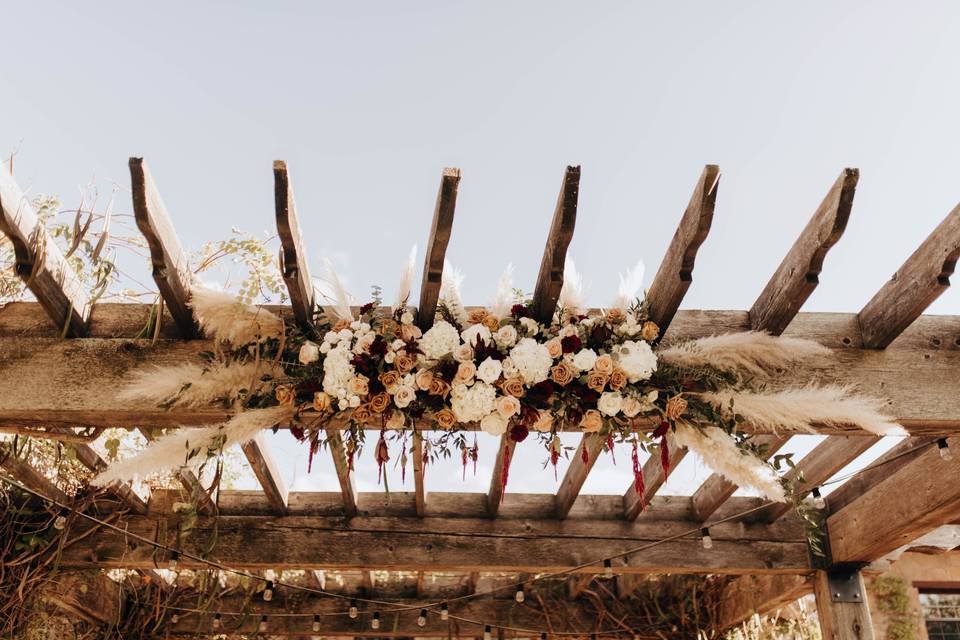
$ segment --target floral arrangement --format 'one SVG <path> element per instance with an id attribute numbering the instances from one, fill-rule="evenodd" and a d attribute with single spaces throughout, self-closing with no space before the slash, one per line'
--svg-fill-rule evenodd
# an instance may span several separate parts
<path id="1" fill-rule="evenodd" d="M 777 372 L 800 360 L 828 355 L 829 350 L 814 342 L 751 332 L 711 337 L 660 347 L 660 328 L 650 320 L 646 304 L 637 296 L 642 266 L 621 279 L 620 293 L 608 309 L 591 315 L 581 310 L 579 280 L 571 264 L 553 321 L 544 324 L 534 319 L 531 305 L 514 290 L 508 269 L 492 305 L 468 310 L 460 302 L 456 272 L 446 267 L 437 314 L 429 328 L 422 332 L 407 301 L 412 273 L 412 255 L 396 303 L 386 308 L 378 298 L 354 311 L 336 274 L 327 266 L 336 301 L 328 310 L 319 309 L 309 330 L 287 323 L 266 309 L 240 303 L 228 294 L 200 287 L 194 288 L 192 305 L 203 330 L 223 347 L 219 355 L 207 354 L 207 362 L 140 371 L 123 394 L 128 398 L 149 399 L 168 407 L 224 404 L 238 412 L 227 423 L 204 429 L 183 429 L 160 438 L 139 456 L 114 464 L 96 480 L 100 484 L 154 470 L 198 462 L 279 423 L 289 423 L 292 434 L 310 445 L 311 456 L 328 441 L 328 431 L 344 430 L 346 453 L 351 468 L 367 429 L 380 428 L 375 457 L 381 466 L 389 459 L 388 433 L 399 433 L 404 444 L 410 429 L 437 435 L 426 439 L 425 461 L 439 450 L 459 449 L 464 465 L 478 453 L 466 438 L 474 428 L 520 443 L 536 433 L 555 467 L 563 452 L 558 431 L 577 430 L 603 438 L 609 451 L 617 441 L 631 444 L 636 491 L 642 498 L 645 486 L 637 450 L 657 449 L 665 472 L 669 471 L 668 437 L 699 453 L 709 465 L 739 485 L 754 488 L 771 500 L 786 500 L 785 488 L 763 453 L 739 427 L 746 421 L 753 431 L 810 431 L 816 423 L 850 425 L 885 435 L 903 431 L 879 410 L 877 401 L 856 396 L 847 388 L 812 386 L 772 391 L 765 386 Z"/>

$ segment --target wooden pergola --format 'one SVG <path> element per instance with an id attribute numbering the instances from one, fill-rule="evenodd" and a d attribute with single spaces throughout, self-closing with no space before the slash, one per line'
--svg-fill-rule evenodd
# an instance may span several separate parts
<path id="1" fill-rule="evenodd" d="M 817 284 L 827 252 L 840 240 L 851 212 L 859 171 L 844 169 L 749 311 L 679 310 L 693 275 L 696 254 L 711 228 L 720 175 L 717 165 L 705 166 L 646 297 L 666 342 L 750 329 L 817 340 L 835 351 L 831 360 L 785 372 L 788 385 L 816 381 L 855 385 L 865 393 L 889 400 L 887 409 L 911 434 L 876 462 L 828 495 L 824 558 L 810 552 L 804 525 L 787 504 L 763 506 L 761 499 L 735 497 L 736 485 L 714 473 L 690 496 L 659 495 L 665 480 L 660 465 L 652 459 L 645 464 L 647 511 L 630 483 L 622 496 L 584 495 L 580 491 L 605 442 L 598 436 L 585 434 L 570 462 L 556 495 L 500 494 L 504 454 L 516 444 L 504 435 L 487 494 L 426 492 L 421 456 L 414 454 L 414 493 L 358 493 L 349 472 L 337 425 L 329 426 L 332 459 L 340 481 L 340 493 L 289 493 L 264 438 L 242 447 L 263 491 L 221 491 L 203 504 L 204 514 L 184 548 L 179 567 L 202 570 L 210 566 L 193 558 L 204 554 L 222 565 L 251 572 L 303 570 L 308 584 L 324 590 L 330 572 L 349 577 L 340 591 L 374 597 L 396 576 L 412 576 L 413 585 L 391 601 L 410 606 L 375 631 L 365 619 L 334 615 L 345 603 L 327 598 L 221 603 L 220 611 L 247 611 L 236 632 L 255 633 L 261 615 L 270 616 L 270 635 L 375 637 L 480 636 L 484 630 L 468 623 L 454 628 L 433 614 L 422 627 L 417 622 L 419 604 L 477 591 L 493 577 L 510 584 L 530 583 L 539 574 L 562 572 L 569 588 L 566 621 L 587 635 L 589 611 L 580 595 L 599 584 L 620 599 L 630 598 L 651 574 L 734 575 L 726 586 L 720 626 L 726 629 L 813 591 L 825 638 L 873 638 L 861 573 L 870 564 L 941 526 L 960 520 L 960 459 L 945 459 L 932 444 L 942 439 L 960 453 L 960 316 L 922 315 L 947 286 L 960 253 L 960 207 L 954 209 L 857 314 L 799 312 Z M 189 305 L 191 269 L 153 178 L 141 158 L 130 159 L 135 220 L 149 245 L 155 280 L 166 309 L 155 340 L 136 339 L 154 307 L 135 304 L 89 304 L 83 289 L 9 174 L 0 172 L 0 229 L 14 244 L 17 270 L 37 300 L 0 307 L 0 428 L 42 431 L 45 438 L 77 440 L 77 430 L 117 427 L 142 430 L 221 423 L 225 410 L 150 407 L 104 395 L 103 389 L 119 389 L 129 371 L 147 361 L 160 365 L 186 362 L 212 347 L 199 331 Z M 309 322 L 315 298 L 287 168 L 280 160 L 273 167 L 282 270 L 292 305 L 279 309 L 293 321 Z M 537 317 L 551 318 L 563 282 L 564 262 L 576 218 L 580 169 L 566 168 L 534 292 Z M 64 552 L 60 566 L 68 570 L 129 569 L 151 573 L 167 560 L 156 548 L 117 530 L 101 529 Z M 430 231 L 418 309 L 420 326 L 430 325 L 436 309 L 446 248 L 452 232 L 460 171 L 444 169 Z M 879 440 L 866 432 L 823 427 L 826 438 L 789 472 L 807 491 L 823 484 Z M 128 509 L 121 526 L 130 534 L 172 546 L 178 518 L 172 492 L 155 492 L 147 504 L 127 485 L 111 487 Z M 544 617 L 534 602 L 516 603 L 511 589 L 451 606 L 451 612 L 496 629 L 544 629 Z M 60 601 L 73 613 L 104 622 L 121 614 L 110 587 L 82 594 L 66 579 Z M 60 503 L 70 499 L 40 472 L 12 456 L 3 458 L 2 473 Z M 209 616 L 184 615 L 164 628 L 172 637 L 210 628 Z M 74 443 L 81 463 L 97 471 L 106 464 L 88 444 Z M 791 437 L 785 433 L 756 435 L 773 456 Z M 706 550 L 698 537 L 681 535 L 708 525 L 714 548 Z M 184 469 L 179 480 L 191 490 L 199 479 Z M 676 466 L 687 451 L 671 443 L 670 454 Z M 321 614 L 322 630 L 313 630 L 311 614 Z M 648 550 L 622 554 L 654 542 Z M 725 518 L 754 509 L 747 517 Z M 615 557 L 608 569 L 598 562 Z"/>

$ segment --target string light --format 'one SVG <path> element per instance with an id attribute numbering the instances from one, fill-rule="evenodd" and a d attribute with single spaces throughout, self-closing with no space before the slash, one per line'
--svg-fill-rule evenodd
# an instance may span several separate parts
<path id="1" fill-rule="evenodd" d="M 67 520 L 66 516 L 67 510 L 65 509 L 61 509 L 55 519 L 53 525 L 56 530 L 62 530 L 65 528 Z"/>
<path id="2" fill-rule="evenodd" d="M 701 530 L 701 540 L 703 548 L 708 550 L 713 548 L 713 542 L 708 527 L 702 527 Z"/>
<path id="3" fill-rule="evenodd" d="M 355 619 L 358 617 L 358 613 L 357 600 L 352 598 L 350 601 L 349 610 L 348 614 L 350 619 Z"/>
<path id="4" fill-rule="evenodd" d="M 515 599 L 517 603 L 523 603 L 525 599 L 525 595 L 522 583 L 518 583 L 517 590 L 515 594 Z"/>
<path id="5" fill-rule="evenodd" d="M 314 615 L 313 619 L 312 630 L 316 632 L 320 630 L 320 616 L 318 615 Z"/>
<path id="6" fill-rule="evenodd" d="M 220 613 L 216 613 L 213 620 L 212 624 L 212 628 L 215 630 L 219 629 L 221 626 L 221 615 Z"/>
<path id="7" fill-rule="evenodd" d="M 273 580 L 267 580 L 266 586 L 263 592 L 263 600 L 266 602 L 272 601 L 273 596 L 274 583 Z"/>
<path id="8" fill-rule="evenodd" d="M 258 628 L 259 632 L 263 632 L 267 631 L 267 616 L 262 614 Z"/>
<path id="9" fill-rule="evenodd" d="M 427 609 L 421 609 L 419 615 L 417 619 L 417 625 L 421 627 L 425 627 L 427 620 Z"/>
<path id="10" fill-rule="evenodd" d="M 492 638 L 492 629 L 490 625 L 485 625 L 484 629 L 484 633 L 483 636 L 484 640 L 491 640 Z"/>
<path id="11" fill-rule="evenodd" d="M 374 612 L 371 621 L 371 628 L 375 630 L 380 629 L 380 616 L 379 612 Z"/>
<path id="12" fill-rule="evenodd" d="M 447 621 L 449 618 L 449 610 L 447 602 L 442 602 L 441 608 L 440 617 L 442 621 Z"/>
<path id="13" fill-rule="evenodd" d="M 170 552 L 168 563 L 168 569 L 171 571 L 176 571 L 178 565 L 179 555 L 178 551 L 175 550 Z"/>
<path id="14" fill-rule="evenodd" d="M 603 562 L 604 572 L 604 576 L 608 578 L 613 578 L 613 572 L 612 563 L 610 559 L 605 559 Z"/>
<path id="15" fill-rule="evenodd" d="M 811 492 L 813 500 L 814 507 L 818 509 L 824 509 L 826 506 L 826 502 L 821 493 L 818 487 L 814 487 Z"/>
<path id="16" fill-rule="evenodd" d="M 946 461 L 950 461 L 953 459 L 953 455 L 946 438 L 940 438 L 937 442 L 939 453 L 941 458 Z"/>

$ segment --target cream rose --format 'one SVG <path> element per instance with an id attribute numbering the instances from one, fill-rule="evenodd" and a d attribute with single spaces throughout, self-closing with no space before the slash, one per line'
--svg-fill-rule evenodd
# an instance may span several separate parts
<path id="1" fill-rule="evenodd" d="M 463 384 L 469 384 L 473 381 L 477 371 L 476 366 L 471 362 L 461 362 L 455 376 L 454 381 Z"/>
<path id="2" fill-rule="evenodd" d="M 434 376 L 431 370 L 419 370 L 415 376 L 416 385 L 420 390 L 427 391 L 430 389 Z"/>
<path id="3" fill-rule="evenodd" d="M 573 358 L 573 364 L 581 371 L 588 371 L 592 369 L 598 358 L 597 354 L 591 349 L 581 349 Z"/>
<path id="4" fill-rule="evenodd" d="M 598 401 L 597 405 L 600 412 L 607 416 L 614 416 L 621 411 L 623 403 L 623 396 L 618 392 L 607 392 L 602 394 Z"/>
<path id="5" fill-rule="evenodd" d="M 496 412 L 495 412 L 487 415 L 480 422 L 480 427 L 483 431 L 492 435 L 502 435 L 506 432 L 508 421 Z"/>
<path id="6" fill-rule="evenodd" d="M 551 357 L 555 359 L 561 357 L 563 353 L 562 348 L 562 344 L 560 339 L 555 337 L 546 342 L 545 345 Z"/>
<path id="7" fill-rule="evenodd" d="M 407 407 L 412 402 L 413 402 L 416 396 L 416 391 L 410 386 L 403 385 L 399 387 L 394 395 L 394 402 L 396 406 L 402 409 Z"/>
<path id="8" fill-rule="evenodd" d="M 298 358 L 301 363 L 305 365 L 310 364 L 319 360 L 320 350 L 318 345 L 311 341 L 307 341 L 300 347 Z"/>
<path id="9" fill-rule="evenodd" d="M 507 419 L 520 413 L 520 401 L 515 397 L 508 395 L 506 396 L 499 396 L 495 402 L 495 406 L 497 411 L 502 417 Z"/>
<path id="10" fill-rule="evenodd" d="M 464 344 L 453 350 L 453 357 L 456 362 L 472 362 L 475 354 L 472 345 Z"/>
<path id="11" fill-rule="evenodd" d="M 597 373 L 612 374 L 614 367 L 613 361 L 610 355 L 605 354 L 598 357 L 595 362 L 593 368 Z"/>
<path id="12" fill-rule="evenodd" d="M 480 364 L 476 371 L 477 377 L 489 384 L 494 383 L 500 376 L 503 370 L 502 365 L 500 362 L 489 357 Z"/>

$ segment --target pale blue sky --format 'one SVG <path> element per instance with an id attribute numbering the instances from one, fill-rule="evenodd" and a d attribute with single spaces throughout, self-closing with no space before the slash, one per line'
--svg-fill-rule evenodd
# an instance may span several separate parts
<path id="1" fill-rule="evenodd" d="M 19 148 L 15 175 L 23 188 L 61 194 L 68 204 L 90 177 L 128 187 L 127 157 L 142 154 L 149 163 L 185 246 L 226 236 L 232 226 L 260 232 L 273 227 L 272 159 L 289 161 L 303 227 L 315 272 L 323 255 L 332 256 L 359 298 L 373 282 L 392 290 L 399 266 L 413 243 L 424 245 L 442 166 L 464 170 L 449 258 L 467 273 L 463 296 L 470 302 L 486 302 L 505 263 L 515 263 L 518 285 L 531 288 L 565 164 L 583 165 L 578 226 L 571 250 L 590 284 L 589 302 L 603 305 L 615 290 L 616 274 L 642 257 L 653 274 L 704 163 L 718 163 L 722 171 L 713 230 L 702 248 L 685 307 L 748 308 L 843 166 L 860 167 L 861 178 L 847 231 L 826 262 L 821 284 L 804 309 L 856 312 L 959 200 L 960 6 L 952 2 L 671 2 L 444 2 L 408 3 L 131 3 L 15 2 L 4 9 L 0 153 Z M 948 291 L 929 311 L 960 314 L 960 293 Z M 627 486 L 629 472 L 625 455 L 610 486 Z M 129 211 L 129 193 L 123 192 L 118 209 Z M 589 483 L 606 483 L 607 474 L 592 474 Z"/>

